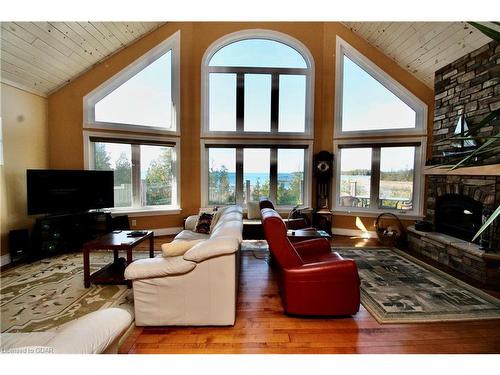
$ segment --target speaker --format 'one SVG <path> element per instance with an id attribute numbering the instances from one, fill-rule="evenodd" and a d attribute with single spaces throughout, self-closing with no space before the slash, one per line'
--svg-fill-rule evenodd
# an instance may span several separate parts
<path id="1" fill-rule="evenodd" d="M 12 262 L 18 261 L 24 259 L 28 257 L 30 253 L 30 249 L 29 230 L 27 229 L 20 229 L 16 230 L 11 230 L 9 233 L 9 249 Z"/>

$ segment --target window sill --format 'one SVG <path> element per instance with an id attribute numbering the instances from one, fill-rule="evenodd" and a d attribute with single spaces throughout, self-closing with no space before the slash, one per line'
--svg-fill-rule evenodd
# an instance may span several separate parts
<path id="1" fill-rule="evenodd" d="M 90 122 L 88 123 L 84 123 L 83 130 L 106 130 L 119 131 L 130 132 L 151 133 L 169 135 L 176 136 L 180 136 L 179 130 L 166 127 L 161 127 L 141 125 L 133 125 L 117 123 L 97 122 Z"/>
<path id="2" fill-rule="evenodd" d="M 372 211 L 350 210 L 345 210 L 335 209 L 331 212 L 335 215 L 350 216 L 373 217 L 377 217 L 383 213 L 391 213 L 397 216 L 401 219 L 406 220 L 421 220 L 426 216 L 422 215 L 413 213 L 406 213 L 399 211 L 394 210 L 378 211 L 380 212 Z"/>
<path id="3" fill-rule="evenodd" d="M 180 208 L 141 208 L 137 209 L 127 208 L 121 209 L 110 209 L 112 216 L 124 215 L 128 215 L 131 217 L 158 216 L 165 215 L 173 215 L 180 214 L 183 210 Z"/>

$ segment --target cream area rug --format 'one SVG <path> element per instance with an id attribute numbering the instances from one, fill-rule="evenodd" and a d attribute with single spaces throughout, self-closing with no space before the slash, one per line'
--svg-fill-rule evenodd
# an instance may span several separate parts
<path id="1" fill-rule="evenodd" d="M 86 290 L 83 285 L 83 260 L 81 252 L 58 256 L 15 267 L 2 273 L 0 279 L 1 332 L 23 332 L 44 331 L 84 315 L 90 312 L 109 307 L 118 307 L 126 309 L 133 314 L 133 291 L 124 285 L 92 285 Z M 112 252 L 93 252 L 91 256 L 91 272 L 96 271 L 112 261 L 113 257 Z M 134 251 L 134 259 L 148 257 L 148 251 Z"/>

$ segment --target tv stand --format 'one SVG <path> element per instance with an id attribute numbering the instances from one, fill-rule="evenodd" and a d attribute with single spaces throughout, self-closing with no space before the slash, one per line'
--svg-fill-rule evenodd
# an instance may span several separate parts
<path id="1" fill-rule="evenodd" d="M 84 243 L 106 233 L 110 233 L 112 226 L 112 220 L 110 212 L 80 212 L 76 213 L 72 213 L 53 215 L 37 218 L 33 230 L 30 260 L 37 260 L 51 256 L 81 249 Z"/>

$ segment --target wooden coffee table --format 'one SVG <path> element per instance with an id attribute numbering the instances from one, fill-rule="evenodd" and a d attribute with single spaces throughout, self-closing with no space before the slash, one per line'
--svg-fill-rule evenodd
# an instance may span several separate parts
<path id="1" fill-rule="evenodd" d="M 83 247 L 84 273 L 84 287 L 89 288 L 91 283 L 112 284 L 125 284 L 130 287 L 131 283 L 124 279 L 124 271 L 127 265 L 132 264 L 132 252 L 135 247 L 142 242 L 149 239 L 149 253 L 150 259 L 154 257 L 154 231 L 144 231 L 147 233 L 139 237 L 130 237 L 126 236 L 133 231 L 116 231 L 102 236 L 94 240 L 85 243 Z M 113 250 L 114 254 L 114 261 L 92 274 L 90 274 L 90 252 L 95 251 L 102 251 L 105 250 Z M 119 250 L 126 251 L 126 259 L 117 257 Z"/>

